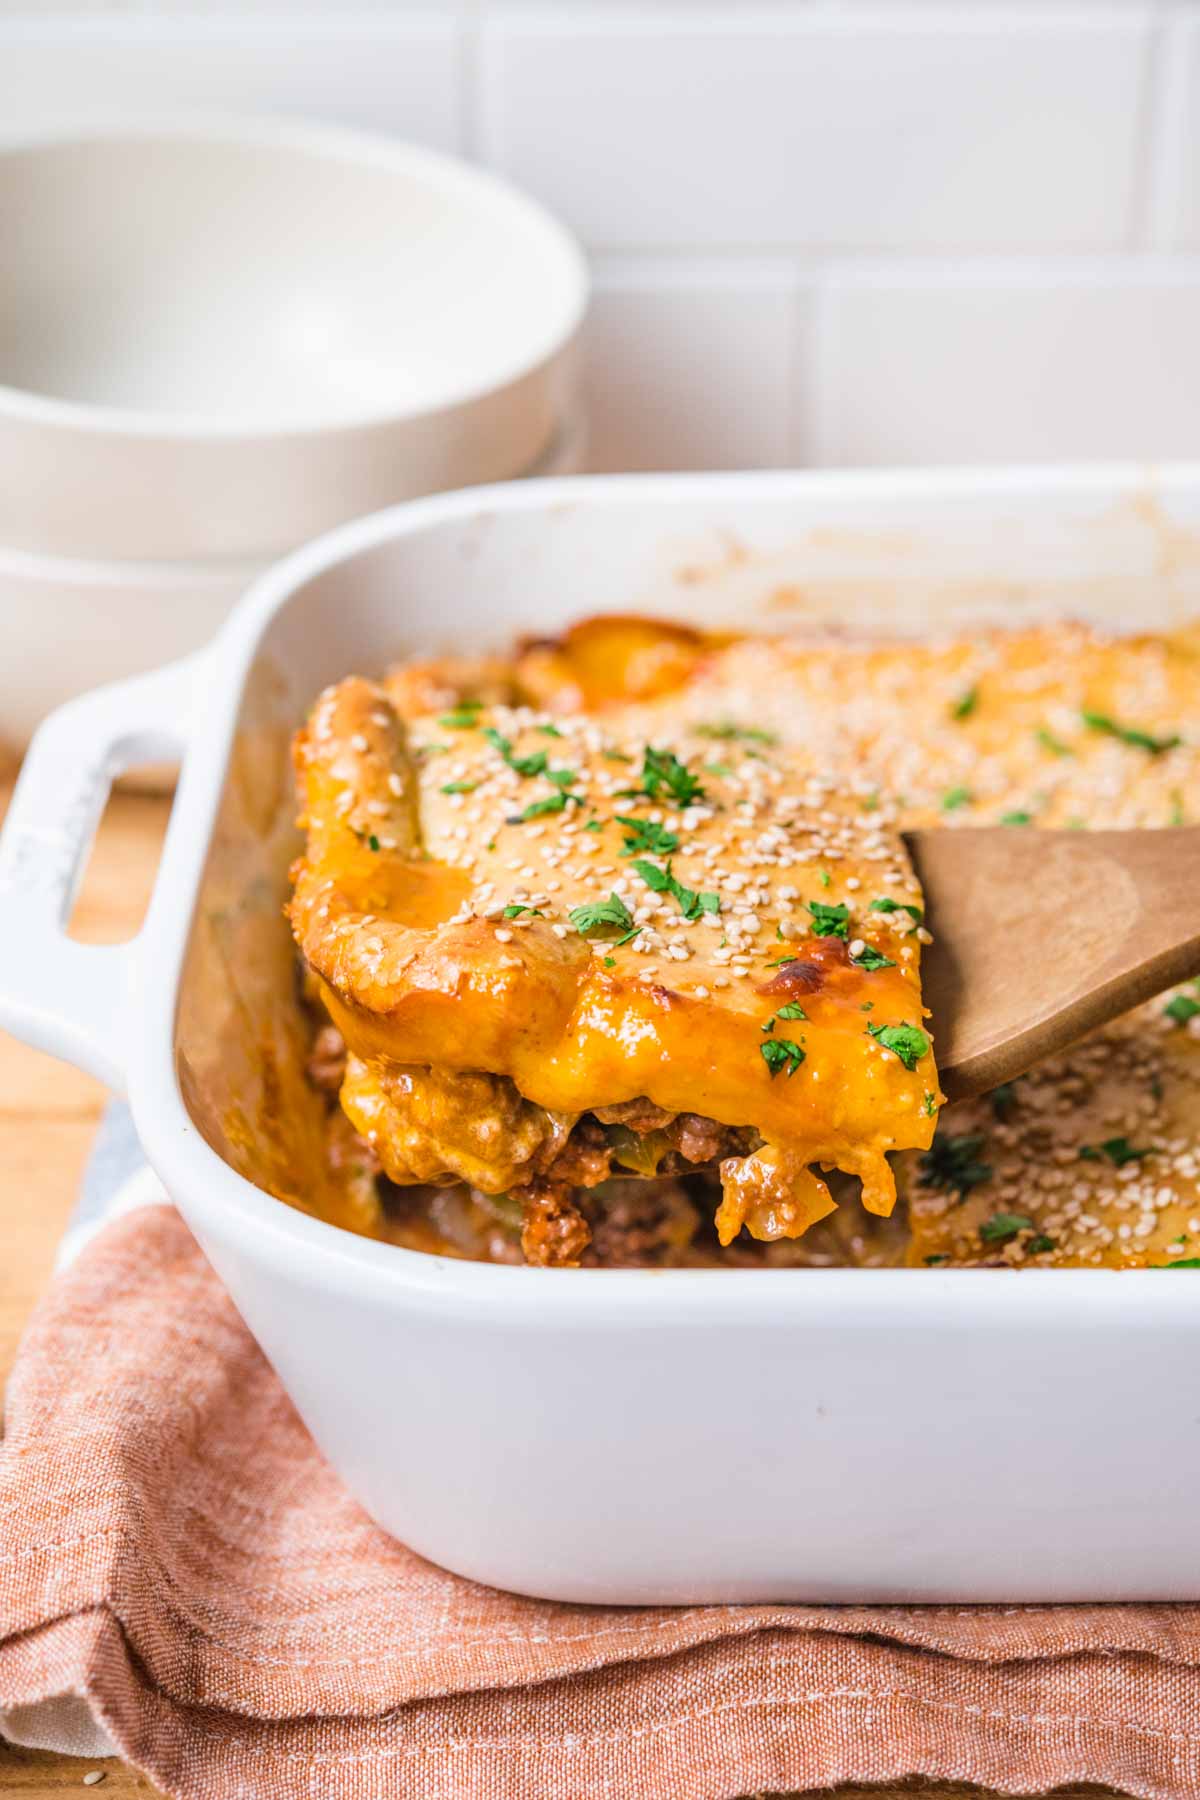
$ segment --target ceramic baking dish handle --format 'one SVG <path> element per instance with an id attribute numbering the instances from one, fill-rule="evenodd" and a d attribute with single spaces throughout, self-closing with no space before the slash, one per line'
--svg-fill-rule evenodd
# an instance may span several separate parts
<path id="1" fill-rule="evenodd" d="M 26 755 L 0 838 L 0 1024 L 28 1043 L 62 1057 L 98 1076 L 117 1091 L 124 1090 L 124 1052 L 132 943 L 94 947 L 71 940 L 65 933 L 89 850 L 114 778 L 129 766 L 178 758 L 185 747 L 202 658 L 199 654 L 144 675 L 90 692 L 58 708 L 39 728 Z"/>

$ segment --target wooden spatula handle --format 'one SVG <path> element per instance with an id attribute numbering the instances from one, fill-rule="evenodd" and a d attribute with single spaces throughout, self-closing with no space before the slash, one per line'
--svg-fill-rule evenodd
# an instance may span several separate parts
<path id="1" fill-rule="evenodd" d="M 907 839 L 925 894 L 927 923 L 935 941 L 926 953 L 923 982 L 944 1092 L 951 1097 L 988 1090 L 1179 981 L 1200 975 L 1200 827 L 1110 832 L 1018 828 L 952 829 L 912 832 Z"/>

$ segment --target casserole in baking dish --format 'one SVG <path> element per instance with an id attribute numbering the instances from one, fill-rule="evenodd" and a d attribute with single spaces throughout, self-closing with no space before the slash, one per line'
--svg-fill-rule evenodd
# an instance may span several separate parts
<path id="1" fill-rule="evenodd" d="M 827 622 L 915 634 L 1078 615 L 1109 626 L 1174 627 L 1200 612 L 1200 472 L 619 478 L 443 497 L 351 526 L 285 562 L 252 592 L 209 654 L 68 706 L 38 734 L 0 848 L 0 1014 L 7 1025 L 126 1086 L 146 1149 L 333 1465 L 380 1522 L 447 1567 L 526 1592 L 588 1601 L 1193 1598 L 1177 1549 L 1200 1452 L 1178 1396 L 1200 1329 L 1191 1281 L 1152 1270 L 737 1269 L 536 1270 L 430 1256 L 334 1228 L 338 1196 L 322 1194 L 325 1107 L 302 1073 L 307 1042 L 281 910 L 297 842 L 286 747 L 316 695 L 332 679 L 462 641 L 492 646 L 615 605 L 708 626 L 795 630 Z M 113 763 L 184 746 L 187 755 L 153 903 L 141 938 L 121 950 L 89 950 L 63 939 L 59 922 Z"/>
<path id="2" fill-rule="evenodd" d="M 295 743 L 307 853 L 296 863 L 290 914 L 318 1031 L 308 1073 L 329 1095 L 329 1176 L 357 1187 L 364 1231 L 448 1254 L 573 1267 L 921 1263 L 1188 1267 L 1200 1246 L 1200 1004 L 1190 983 L 945 1120 L 918 983 L 924 907 L 899 827 L 991 823 L 1025 832 L 1050 822 L 1168 828 L 1186 822 L 1185 795 L 1200 791 L 1200 744 L 1193 735 L 1200 629 L 1124 636 L 1074 622 L 913 641 L 716 635 L 675 624 L 607 615 L 502 654 L 404 661 L 377 682 L 351 675 L 323 692 Z M 1014 979 L 1022 956 L 1080 928 L 1046 916 L 1004 946 Z M 893 1222 L 897 1175 L 910 1204 Z"/>

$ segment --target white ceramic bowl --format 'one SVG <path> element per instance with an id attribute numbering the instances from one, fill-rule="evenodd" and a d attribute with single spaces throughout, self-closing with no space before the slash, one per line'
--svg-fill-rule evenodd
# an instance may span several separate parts
<path id="1" fill-rule="evenodd" d="M 0 148 L 0 544 L 57 556 L 169 561 L 280 554 L 328 527 L 410 496 L 511 477 L 545 454 L 559 420 L 571 413 L 571 351 L 585 303 L 588 277 L 575 241 L 537 205 L 494 176 L 438 153 L 335 129 L 287 124 L 209 122 L 100 127 Z"/>
<path id="2" fill-rule="evenodd" d="M 150 670 L 208 642 L 239 598 L 268 564 L 264 560 L 221 563 L 124 563 L 53 558 L 0 548 L 0 748 L 21 752 L 43 718 L 63 702 L 93 686 Z"/>
<path id="3" fill-rule="evenodd" d="M 207 645 L 241 595 L 273 559 L 149 563 L 59 558 L 0 547 L 0 750 L 22 752 L 42 718 L 65 701 L 97 685 L 140 673 Z M 586 453 L 588 424 L 582 412 L 557 431 L 548 450 L 527 473 L 532 478 L 578 473 Z"/>
<path id="4" fill-rule="evenodd" d="M 1058 613 L 1150 627 L 1200 613 L 1200 560 L 1178 549 L 1200 541 L 1200 466 L 1148 475 L 1142 469 L 599 478 L 436 497 L 347 527 L 272 570 L 246 598 L 210 652 L 64 707 L 35 738 L 0 839 L 0 1024 L 128 1089 L 144 1147 L 333 1467 L 379 1521 L 426 1556 L 484 1582 L 579 1602 L 1195 1600 L 1198 1580 L 1186 1546 L 1200 1458 L 1184 1395 L 1200 1334 L 1195 1277 L 1152 1270 L 552 1270 L 452 1261 L 357 1238 L 269 1197 L 219 1154 L 223 1113 L 204 1099 L 212 1081 L 233 1083 L 230 1112 L 255 1117 L 255 1056 L 226 1057 L 225 1008 L 257 1054 L 264 1005 L 293 1006 L 294 966 L 280 911 L 296 841 L 287 736 L 323 683 L 404 653 L 493 644 L 613 605 L 750 626 L 933 630 Z M 174 747 L 187 752 L 156 889 L 141 936 L 130 946 L 94 948 L 64 938 L 62 920 L 115 760 Z"/>

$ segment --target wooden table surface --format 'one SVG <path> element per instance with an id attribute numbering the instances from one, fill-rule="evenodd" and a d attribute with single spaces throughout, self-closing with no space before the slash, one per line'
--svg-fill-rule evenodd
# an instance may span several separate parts
<path id="1" fill-rule="evenodd" d="M 23 1326 L 50 1273 L 55 1250 L 73 1206 L 81 1174 L 107 1095 L 99 1082 L 0 1033 L 0 1166 L 9 1174 L 4 1202 L 4 1255 L 0 1259 L 0 1383 L 6 1379 Z M 150 891 L 170 802 L 162 797 L 120 792 L 111 797 L 71 923 L 71 934 L 87 942 L 118 942 L 137 930 Z M 9 1746 L 0 1741 L 0 1792 L 34 1797 L 97 1791 L 109 1797 L 152 1796 L 158 1792 L 146 1778 L 116 1761 L 95 1762 Z M 980 1795 L 983 1790 L 914 1780 L 891 1789 L 837 1789 L 837 1800 L 887 1800 L 891 1795 L 938 1800 Z M 12 782 L 0 772 L 0 818 L 6 806 Z M 1064 1796 L 1103 1796 L 1107 1789 L 1063 1789 Z M 99 1769 L 105 1777 L 95 1790 L 84 1777 Z"/>

